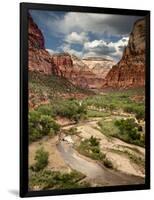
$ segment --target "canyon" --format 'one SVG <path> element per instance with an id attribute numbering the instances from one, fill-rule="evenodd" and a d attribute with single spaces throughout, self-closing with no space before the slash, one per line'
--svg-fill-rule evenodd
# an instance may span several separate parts
<path id="1" fill-rule="evenodd" d="M 139 20 L 135 23 L 132 31 L 130 35 L 128 45 L 124 50 L 123 55 L 120 61 L 116 65 L 115 61 L 103 58 L 104 57 L 88 57 L 82 59 L 74 55 L 72 55 L 66 52 L 62 53 L 55 53 L 51 55 L 45 48 L 45 43 L 44 38 L 42 33 L 38 27 L 34 22 L 31 16 L 29 14 L 28 42 L 29 46 L 29 71 L 36 71 L 48 75 L 53 74 L 60 77 L 64 77 L 69 80 L 73 84 L 82 88 L 98 89 L 110 87 L 115 88 L 124 88 L 139 87 L 144 86 L 145 74 L 145 20 L 143 19 Z"/>
<path id="2" fill-rule="evenodd" d="M 129 38 L 128 44 L 124 49 L 122 57 L 118 63 L 111 59 L 102 55 L 101 57 L 95 56 L 81 58 L 68 52 L 64 52 L 58 53 L 49 51 L 45 46 L 45 40 L 42 32 L 29 14 L 28 35 L 28 61 L 29 77 L 28 81 L 29 95 L 29 111 L 28 116 L 29 136 L 29 190 L 36 190 L 81 187 L 89 187 L 117 185 L 144 184 L 145 180 L 145 92 L 144 88 L 145 82 L 145 23 L 144 19 L 139 20 L 135 23 Z M 47 164 L 39 171 L 35 170 L 39 162 L 36 157 L 38 152 L 42 154 L 47 154 Z"/>

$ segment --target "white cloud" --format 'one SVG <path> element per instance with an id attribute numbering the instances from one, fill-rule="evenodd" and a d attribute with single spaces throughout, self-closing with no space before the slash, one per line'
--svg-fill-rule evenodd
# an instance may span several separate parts
<path id="1" fill-rule="evenodd" d="M 51 55 L 55 53 L 55 51 L 51 49 L 46 49 Z"/>
<path id="2" fill-rule="evenodd" d="M 124 47 L 127 45 L 128 41 L 128 37 L 124 37 L 122 38 L 116 42 L 107 42 L 103 40 L 94 40 L 90 42 L 90 41 L 85 43 L 84 46 L 84 57 L 87 56 L 105 56 L 112 57 L 117 60 L 121 58 L 123 51 Z"/>
<path id="3" fill-rule="evenodd" d="M 109 59 L 113 59 L 117 61 L 122 57 L 123 50 L 124 48 L 128 43 L 128 37 L 124 37 L 119 40 L 115 42 L 107 42 L 103 40 L 98 40 L 88 41 L 83 44 L 83 49 L 80 51 L 78 51 L 74 49 L 71 47 L 71 43 L 64 43 L 57 49 L 60 51 L 69 52 L 67 53 L 74 54 L 79 57 L 87 57 L 100 56 Z"/>
<path id="4" fill-rule="evenodd" d="M 93 13 L 71 12 L 66 12 L 60 15 L 59 12 L 50 11 L 30 10 L 32 17 L 34 17 L 34 22 L 36 18 L 38 22 L 52 35 L 61 35 L 68 34 L 72 32 L 90 32 L 102 34 L 117 35 L 128 35 L 130 32 L 134 23 L 137 19 L 142 18 L 139 16 L 135 16 L 111 14 L 107 14 L 99 13 L 101 14 Z"/>
<path id="5" fill-rule="evenodd" d="M 69 13 L 65 14 L 63 18 L 51 20 L 47 22 L 47 25 L 51 27 L 51 29 L 60 33 L 67 34 L 73 32 L 90 32 L 102 34 L 115 35 L 126 35 L 130 32 L 135 20 L 139 18 L 140 17 L 126 15 L 126 16 L 107 14 L 103 14 L 87 13 L 83 13 L 67 12 Z"/>
<path id="6" fill-rule="evenodd" d="M 81 57 L 89 55 L 94 56 L 108 56 L 114 59 L 118 60 L 121 58 L 124 47 L 128 42 L 128 36 L 132 29 L 133 25 L 136 20 L 140 18 L 139 16 L 117 15 L 105 14 L 86 13 L 74 12 L 67 12 L 60 15 L 56 12 L 33 11 L 32 14 L 36 20 L 38 18 L 39 24 L 42 24 L 42 27 L 44 27 L 43 31 L 48 32 L 54 40 L 55 36 L 59 43 L 62 42 L 61 46 L 59 48 L 55 47 L 59 52 L 63 51 L 75 54 Z M 75 44 L 79 44 L 84 45 L 80 52 L 76 50 Z M 114 43 L 113 38 L 122 38 Z M 51 49 L 49 53 L 53 53 Z M 109 42 L 106 41 L 106 37 L 107 39 Z"/>
<path id="7" fill-rule="evenodd" d="M 57 50 L 60 52 L 60 51 L 67 52 L 71 54 L 75 54 L 77 56 L 82 58 L 83 57 L 103 57 L 109 59 L 118 61 L 122 56 L 125 46 L 127 46 L 129 38 L 130 37 L 122 37 L 121 39 L 115 42 L 107 42 L 103 40 L 98 40 L 88 41 L 84 43 L 83 42 L 83 47 L 81 51 L 78 51 L 72 48 L 72 41 L 69 43 L 64 42 Z M 74 41 L 75 43 L 75 40 Z"/>
<path id="8" fill-rule="evenodd" d="M 112 42 L 108 43 L 102 40 L 93 40 L 95 41 L 85 43 L 84 46 L 85 51 L 93 51 L 97 53 L 97 52 L 100 53 L 104 54 L 104 55 L 115 52 L 116 51 L 115 47 Z"/>
<path id="9" fill-rule="evenodd" d="M 76 32 L 72 32 L 66 36 L 64 40 L 69 43 L 74 44 L 83 44 L 83 43 L 88 41 L 88 39 L 89 39 L 87 34 L 85 32 L 81 32 L 80 34 Z"/>
<path id="10" fill-rule="evenodd" d="M 68 52 L 68 53 L 76 55 L 78 57 L 82 57 L 82 51 L 78 51 L 74 49 L 72 49 L 70 44 L 63 43 L 58 49 L 63 51 L 64 52 Z"/>
<path id="11" fill-rule="evenodd" d="M 111 55 L 118 58 L 121 58 L 123 53 L 124 48 L 126 47 L 128 43 L 129 37 L 123 37 L 123 38 L 114 43 L 113 43 L 116 49 L 116 52 L 115 52 Z"/>

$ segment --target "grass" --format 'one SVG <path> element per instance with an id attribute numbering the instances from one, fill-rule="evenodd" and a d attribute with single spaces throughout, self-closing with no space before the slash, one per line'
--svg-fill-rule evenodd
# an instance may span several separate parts
<path id="1" fill-rule="evenodd" d="M 30 171 L 29 176 L 29 186 L 31 190 L 35 190 L 33 189 L 38 186 L 39 190 L 45 190 L 53 188 L 54 189 L 62 189 L 79 188 L 91 186 L 86 182 L 82 182 L 82 184 L 80 181 L 85 178 L 85 174 L 84 176 L 82 173 L 75 171 L 75 170 L 69 173 L 64 173 L 57 171 L 45 170 L 41 170 L 43 171 L 36 172 Z"/>
<path id="2" fill-rule="evenodd" d="M 88 106 L 92 106 L 99 109 L 103 109 L 106 111 L 104 112 L 119 110 L 123 110 L 124 112 L 133 113 L 135 114 L 138 119 L 144 119 L 145 108 L 144 101 L 136 102 L 131 98 L 135 95 L 143 95 L 144 97 L 144 89 L 138 89 L 134 90 L 129 89 L 131 90 L 117 91 L 113 91 L 107 92 L 103 95 L 96 95 L 90 96 L 85 99 L 84 98 L 84 103 Z M 89 116 L 97 114 L 96 115 L 98 116 L 100 114 L 101 116 L 101 113 L 93 112 L 94 111 L 89 111 Z"/>
<path id="3" fill-rule="evenodd" d="M 114 118 L 112 121 L 104 121 L 104 119 L 102 119 L 102 120 L 98 122 L 99 130 L 100 131 L 105 135 L 108 137 L 113 137 L 118 134 L 119 130 L 115 125 L 114 122 L 115 122 Z"/>
<path id="4" fill-rule="evenodd" d="M 110 112 L 96 111 L 98 110 L 87 109 L 87 116 L 90 117 L 106 117 L 111 115 L 111 113 Z"/>
<path id="5" fill-rule="evenodd" d="M 105 154 L 100 151 L 100 147 L 99 140 L 96 138 L 92 136 L 88 139 L 86 139 L 82 141 L 81 142 L 77 148 L 78 152 L 82 154 L 95 160 L 97 160 L 101 162 L 105 166 L 108 168 L 113 168 L 113 166 L 112 162 L 108 159 L 107 158 Z"/>

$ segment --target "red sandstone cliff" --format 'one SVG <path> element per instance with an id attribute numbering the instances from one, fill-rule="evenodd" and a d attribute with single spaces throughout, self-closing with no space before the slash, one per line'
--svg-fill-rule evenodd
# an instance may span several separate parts
<path id="1" fill-rule="evenodd" d="M 29 53 L 28 62 L 29 70 L 32 71 L 37 71 L 46 74 L 51 74 L 53 66 L 51 58 L 49 53 L 45 50 L 44 43 L 44 38 L 42 34 L 42 33 L 38 27 L 34 22 L 31 16 L 29 15 L 28 33 L 28 55 Z"/>
<path id="2" fill-rule="evenodd" d="M 128 44 L 123 53 L 122 59 L 115 65 L 112 68 L 109 72 L 106 77 L 105 87 L 121 88 L 140 87 L 141 87 L 145 85 L 145 21 L 146 20 L 142 19 L 136 22 L 130 35 Z"/>
<path id="3" fill-rule="evenodd" d="M 102 84 L 103 77 L 98 76 L 98 74 L 94 73 L 92 69 L 87 65 L 83 62 L 83 60 L 79 58 L 74 55 L 71 55 L 67 53 L 59 53 L 57 54 L 53 54 L 52 56 L 52 60 L 57 71 L 57 75 L 60 76 L 67 78 L 67 79 L 75 85 L 76 85 L 83 88 L 101 88 Z"/>

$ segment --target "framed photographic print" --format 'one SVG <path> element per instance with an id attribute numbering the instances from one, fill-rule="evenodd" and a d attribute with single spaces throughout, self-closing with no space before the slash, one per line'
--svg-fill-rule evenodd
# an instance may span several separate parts
<path id="1" fill-rule="evenodd" d="M 133 190 L 150 189 L 150 11 L 106 8 L 24 3 L 20 3 L 20 10 L 20 103 L 20 193 L 20 197 L 68 194 Z"/>

